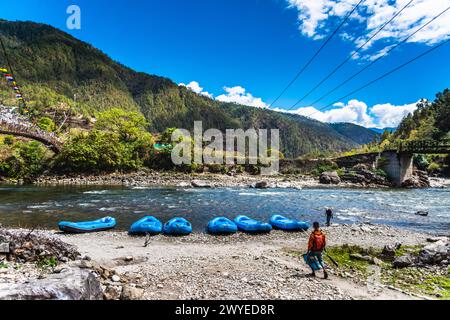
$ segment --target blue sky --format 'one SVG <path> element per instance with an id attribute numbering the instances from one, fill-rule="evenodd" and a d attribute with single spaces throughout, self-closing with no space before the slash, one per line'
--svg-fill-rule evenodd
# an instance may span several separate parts
<path id="1" fill-rule="evenodd" d="M 359 0 L 174 0 L 170 1 L 154 0 L 105 1 L 101 0 L 22 0 L 18 1 L 1 1 L 0 6 L 0 17 L 9 20 L 28 20 L 50 24 L 94 45 L 116 60 L 137 70 L 168 77 L 180 84 L 184 84 L 195 91 L 223 101 L 234 101 L 258 107 L 266 107 L 270 104 L 339 23 Z M 450 44 L 446 45 L 380 82 L 341 101 L 337 105 L 320 112 L 315 111 L 333 102 L 358 87 L 448 38 L 450 34 L 450 11 L 338 91 L 315 105 L 309 105 L 315 100 L 399 41 L 450 5 L 450 0 L 415 0 L 362 51 L 292 111 L 324 121 L 347 121 L 369 126 L 383 127 L 396 125 L 404 115 L 414 109 L 415 102 L 422 98 L 434 99 L 434 94 L 450 86 Z M 366 39 L 366 35 L 377 30 L 410 0 L 366 0 L 346 24 L 312 64 L 272 108 L 279 110 L 289 108 Z M 73 3 L 81 8 L 81 30 L 68 30 L 66 8 Z"/>

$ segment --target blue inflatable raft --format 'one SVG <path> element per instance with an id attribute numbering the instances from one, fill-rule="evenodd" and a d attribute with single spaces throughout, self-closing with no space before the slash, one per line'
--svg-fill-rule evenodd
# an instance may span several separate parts
<path id="1" fill-rule="evenodd" d="M 108 230 L 114 228 L 116 225 L 116 220 L 111 217 L 105 217 L 94 221 L 80 222 L 68 222 L 64 221 L 59 223 L 58 226 L 61 231 L 69 233 L 83 233 L 96 232 Z"/>
<path id="2" fill-rule="evenodd" d="M 322 267 L 318 261 L 314 256 L 310 256 L 309 254 L 305 254 L 304 253 L 303 258 L 306 264 L 311 267 L 314 271 L 318 271 L 318 270 L 322 269 Z"/>
<path id="3" fill-rule="evenodd" d="M 163 226 L 161 222 L 156 218 L 152 216 L 147 216 L 137 221 L 131 225 L 129 232 L 130 235 L 154 235 L 158 234 L 162 232 Z"/>
<path id="4" fill-rule="evenodd" d="M 192 226 L 190 222 L 183 218 L 173 218 L 164 225 L 163 229 L 163 233 L 167 235 L 188 235 L 193 232 L 192 231 Z"/>
<path id="5" fill-rule="evenodd" d="M 252 219 L 246 216 L 241 215 L 241 216 L 236 217 L 234 220 L 239 230 L 244 232 L 251 233 L 266 233 L 271 231 L 272 230 L 272 226 L 268 223 L 263 222 Z"/>
<path id="6" fill-rule="evenodd" d="M 210 221 L 207 228 L 208 233 L 213 234 L 232 234 L 237 232 L 238 231 L 238 227 L 237 226 L 234 222 L 229 219 L 225 217 L 217 217 Z"/>
<path id="7" fill-rule="evenodd" d="M 270 220 L 270 224 L 275 228 L 287 231 L 298 231 L 303 230 L 305 231 L 309 229 L 310 225 L 306 222 L 299 221 L 287 218 L 283 216 L 279 215 L 273 215 Z"/>

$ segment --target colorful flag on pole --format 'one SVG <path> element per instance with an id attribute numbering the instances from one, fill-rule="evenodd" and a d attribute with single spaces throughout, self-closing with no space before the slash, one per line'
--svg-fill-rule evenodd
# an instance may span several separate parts
<path id="1" fill-rule="evenodd" d="M 16 94 L 16 98 L 22 98 L 22 95 L 20 94 Z"/>
<path id="2" fill-rule="evenodd" d="M 0 72 L 4 73 L 8 73 L 8 70 L 5 68 L 0 68 Z"/>

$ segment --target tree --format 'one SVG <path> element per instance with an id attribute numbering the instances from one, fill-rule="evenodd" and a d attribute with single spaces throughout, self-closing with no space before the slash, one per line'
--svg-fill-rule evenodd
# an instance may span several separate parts
<path id="1" fill-rule="evenodd" d="M 443 93 L 438 93 L 436 99 L 434 103 L 434 108 L 436 111 L 435 127 L 440 130 L 439 131 L 438 135 L 441 137 L 447 134 L 450 130 L 450 89 L 445 89 Z"/>
<path id="2" fill-rule="evenodd" d="M 144 116 L 136 112 L 131 112 L 118 108 L 114 108 L 109 110 L 102 112 L 97 115 L 97 121 L 94 127 L 98 130 L 108 131 L 116 133 L 119 135 L 121 140 L 125 142 L 132 142 L 138 140 L 143 134 L 147 132 L 146 128 L 148 124 Z"/>

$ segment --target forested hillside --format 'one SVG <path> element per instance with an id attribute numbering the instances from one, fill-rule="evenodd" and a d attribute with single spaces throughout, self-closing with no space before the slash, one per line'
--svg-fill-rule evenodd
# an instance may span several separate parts
<path id="1" fill-rule="evenodd" d="M 376 141 L 380 138 L 380 134 L 372 130 L 367 130 L 367 128 L 357 125 L 350 123 L 334 123 L 330 125 L 335 129 L 335 130 L 348 138 L 358 144 L 365 144 Z"/>
<path id="2" fill-rule="evenodd" d="M 338 132 L 328 125 L 297 115 L 290 115 L 233 104 L 219 102 L 196 94 L 166 78 L 136 72 L 114 61 L 94 47 L 50 26 L 31 22 L 11 22 L 0 20 L 0 33 L 5 42 L 9 56 L 18 80 L 28 104 L 36 115 L 52 114 L 55 119 L 63 118 L 62 113 L 70 110 L 73 117 L 91 118 L 98 112 L 118 107 L 125 110 L 141 112 L 147 118 L 149 131 L 155 133 L 161 132 L 170 127 L 192 128 L 194 120 L 203 120 L 205 130 L 212 127 L 221 129 L 232 128 L 280 128 L 282 151 L 287 157 L 295 157 L 312 152 L 328 152 L 348 150 L 368 141 L 356 141 L 342 130 Z M 13 94 L 3 83 L 0 87 L 0 103 L 7 105 L 16 104 Z M 5 65 L 5 58 L 0 54 L 0 64 Z"/>

